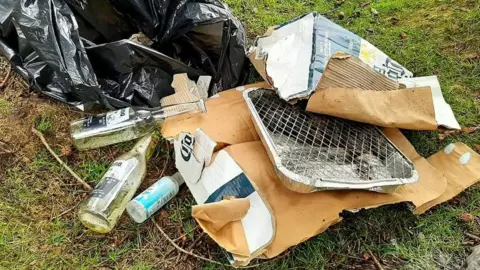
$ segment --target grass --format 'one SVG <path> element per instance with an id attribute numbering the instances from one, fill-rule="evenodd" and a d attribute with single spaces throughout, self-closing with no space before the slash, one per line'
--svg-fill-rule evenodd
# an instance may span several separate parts
<path id="1" fill-rule="evenodd" d="M 0 154 L 0 251 L 0 269 L 60 268 L 87 269 L 97 268 L 146 269 L 164 268 L 169 269 L 219 269 L 217 265 L 205 264 L 192 258 L 179 256 L 157 231 L 151 222 L 136 225 L 124 216 L 111 234 L 99 235 L 87 231 L 75 216 L 76 205 L 88 194 L 77 186 L 71 176 L 52 158 L 35 137 L 28 135 L 32 125 L 45 134 L 48 142 L 79 175 L 93 186 L 116 157 L 130 149 L 132 142 L 86 152 L 68 151 L 71 144 L 68 134 L 68 122 L 82 116 L 57 103 L 35 98 L 17 75 L 0 94 L 0 141 L 14 150 L 14 154 Z M 366 39 L 413 72 L 417 76 L 438 75 L 445 96 L 462 126 L 476 126 L 480 124 L 480 60 L 474 57 L 480 50 L 480 8 L 477 0 L 382 0 L 370 1 L 360 0 L 344 1 L 284 0 L 225 0 L 246 26 L 250 43 L 270 26 L 282 23 L 306 12 L 317 11 Z M 480 187 L 472 187 L 451 202 L 440 206 L 419 217 L 412 215 L 405 205 L 386 206 L 357 213 L 342 213 L 344 220 L 323 233 L 288 251 L 286 256 L 263 266 L 264 269 L 339 269 L 354 268 L 371 269 L 375 267 L 368 251 L 372 251 L 386 269 L 461 269 L 469 250 L 464 232 L 480 235 L 478 220 L 480 216 Z M 183 187 L 180 194 L 154 217 L 178 244 L 186 248 L 200 236 L 201 231 L 189 215 L 193 199 Z M 480 144 L 480 133 L 456 135 L 440 140 L 437 132 L 405 132 L 422 156 L 428 156 L 453 141 L 462 141 L 473 147 Z M 145 189 L 163 174 L 173 174 L 174 168 L 165 141 L 160 141 L 159 149 L 150 162 L 148 174 L 140 189 Z M 194 252 L 225 262 L 223 253 L 208 237 L 203 236 Z M 477 218 L 471 222 L 461 222 L 458 217 L 463 213 L 470 213 Z M 5 74 L 5 59 L 3 63 L 1 74 Z M 403 33 L 407 34 L 405 40 L 399 36 Z M 345 14 L 342 20 L 339 16 L 340 11 Z M 376 17 L 372 9 L 379 13 Z M 362 7 L 365 2 L 371 3 Z"/>

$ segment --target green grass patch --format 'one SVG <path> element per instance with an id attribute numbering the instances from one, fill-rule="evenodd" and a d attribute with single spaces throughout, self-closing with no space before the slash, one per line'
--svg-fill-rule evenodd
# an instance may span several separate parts
<path id="1" fill-rule="evenodd" d="M 11 104 L 7 100 L 0 98 L 0 116 L 5 116 L 10 113 L 11 109 Z"/>
<path id="2" fill-rule="evenodd" d="M 53 125 L 53 121 L 51 117 L 49 116 L 41 116 L 35 119 L 35 128 L 41 132 L 44 133 L 50 132 L 52 129 Z"/>

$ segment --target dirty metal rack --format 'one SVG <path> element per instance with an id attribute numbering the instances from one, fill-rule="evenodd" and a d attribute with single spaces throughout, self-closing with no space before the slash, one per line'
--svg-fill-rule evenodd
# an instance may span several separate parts
<path id="1" fill-rule="evenodd" d="M 329 116 L 307 113 L 300 106 L 290 104 L 280 99 L 273 90 L 261 89 L 253 89 L 245 92 L 244 96 L 252 113 L 255 124 L 282 180 L 291 188 L 300 192 L 307 192 L 326 189 L 367 189 L 382 192 L 392 192 L 399 185 L 415 182 L 418 177 L 413 165 L 384 135 L 377 127 L 367 124 L 360 123 Z"/>

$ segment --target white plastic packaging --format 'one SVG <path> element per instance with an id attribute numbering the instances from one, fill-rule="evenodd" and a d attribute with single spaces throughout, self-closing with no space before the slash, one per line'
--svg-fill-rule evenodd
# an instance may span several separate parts
<path id="1" fill-rule="evenodd" d="M 127 208 L 128 215 L 137 223 L 142 223 L 160 209 L 178 193 L 180 185 L 184 183 L 182 176 L 178 172 L 172 176 L 167 176 L 163 177 L 128 203 Z"/>

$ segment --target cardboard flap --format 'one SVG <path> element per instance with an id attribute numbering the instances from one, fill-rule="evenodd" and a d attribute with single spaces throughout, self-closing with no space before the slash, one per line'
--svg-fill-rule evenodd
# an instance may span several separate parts
<path id="1" fill-rule="evenodd" d="M 243 90 L 256 87 L 269 88 L 269 84 L 265 82 L 249 85 L 240 88 L 224 91 L 219 94 L 208 99 L 205 104 L 207 109 L 207 113 L 196 113 L 180 115 L 166 119 L 162 127 L 162 135 L 168 139 L 175 138 L 179 133 L 184 132 L 194 133 L 197 128 L 201 128 L 210 138 L 219 144 L 228 145 L 251 141 L 260 140 L 256 132 L 250 117 L 250 113 L 242 95 Z"/>
<path id="2" fill-rule="evenodd" d="M 323 74 L 316 88 L 316 91 L 327 88 L 352 88 L 367 89 L 376 91 L 399 90 L 399 83 L 387 77 L 383 74 L 378 72 L 358 58 L 347 54 L 343 52 L 337 52 L 332 55 L 328 62 Z"/>
<path id="3" fill-rule="evenodd" d="M 249 57 L 254 65 L 262 76 L 268 79 L 277 90 L 279 95 L 282 99 L 289 100 L 295 98 L 308 96 L 314 89 L 309 89 L 310 71 L 314 45 L 314 26 L 316 14 L 312 13 L 304 15 L 300 18 L 271 29 L 264 36 L 260 37 L 256 40 L 256 47 L 250 49 Z"/>
<path id="4" fill-rule="evenodd" d="M 449 145 L 444 149 L 426 159 L 429 160 L 427 161 L 439 171 L 442 172 L 447 180 L 447 189 L 443 194 L 434 200 L 433 204 L 439 204 L 448 201 L 463 191 L 467 188 L 480 181 L 480 155 L 463 143 L 457 143 Z"/>
<path id="5" fill-rule="evenodd" d="M 447 128 L 460 130 L 460 126 L 455 117 L 451 107 L 444 99 L 438 78 L 435 76 L 426 76 L 428 77 L 405 78 L 399 80 L 399 82 L 403 84 L 407 87 L 424 87 L 426 86 L 431 87 L 434 106 L 435 113 L 435 117 L 438 125 L 443 126 Z"/>
<path id="6" fill-rule="evenodd" d="M 365 90 L 358 88 L 330 88 L 320 89 L 315 92 L 310 99 L 307 106 L 307 111 L 324 114 L 346 119 L 375 125 L 385 127 L 394 127 L 415 130 L 433 130 L 437 129 L 437 124 L 432 97 L 432 93 L 430 87 L 421 87 L 388 91 Z M 327 71 L 323 76 L 322 81 L 326 78 Z"/>
<path id="7" fill-rule="evenodd" d="M 216 233 L 229 223 L 233 221 L 239 221 L 245 217 L 250 207 L 250 201 L 244 198 L 240 199 L 223 200 L 218 202 L 192 206 L 192 216 L 195 218 L 202 228 L 204 230 L 210 234 L 214 235 Z"/>

